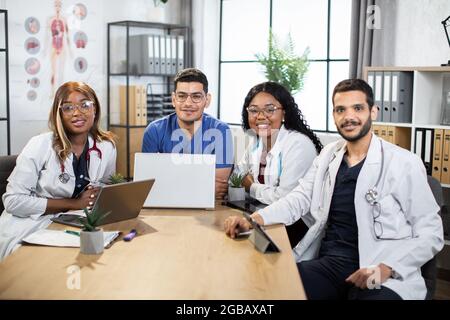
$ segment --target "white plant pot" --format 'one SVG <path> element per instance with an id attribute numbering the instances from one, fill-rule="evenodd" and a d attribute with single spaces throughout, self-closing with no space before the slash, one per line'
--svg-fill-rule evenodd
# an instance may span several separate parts
<path id="1" fill-rule="evenodd" d="M 245 188 L 243 187 L 239 188 L 229 187 L 228 190 L 228 200 L 231 201 L 238 201 L 245 200 Z"/>
<path id="2" fill-rule="evenodd" d="M 99 254 L 103 252 L 104 250 L 104 236 L 103 231 L 104 230 L 100 229 L 99 230 L 90 232 L 88 231 L 81 231 L 80 234 L 80 252 L 83 254 Z"/>

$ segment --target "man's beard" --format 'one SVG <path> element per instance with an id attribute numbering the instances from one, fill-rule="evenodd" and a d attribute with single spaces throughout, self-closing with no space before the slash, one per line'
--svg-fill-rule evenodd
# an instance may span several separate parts
<path id="1" fill-rule="evenodd" d="M 368 120 L 365 122 L 360 131 L 356 136 L 350 137 L 346 136 L 344 132 L 342 127 L 349 124 L 355 125 L 353 126 L 359 125 L 359 123 L 355 121 L 348 121 L 337 127 L 339 133 L 343 138 L 349 142 L 354 142 L 366 136 L 371 129 L 372 124 L 372 120 L 370 116 L 369 116 Z"/>

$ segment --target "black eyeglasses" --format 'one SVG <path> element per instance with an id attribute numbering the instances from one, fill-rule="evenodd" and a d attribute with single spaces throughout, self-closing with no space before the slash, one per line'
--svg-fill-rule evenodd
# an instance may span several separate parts
<path id="1" fill-rule="evenodd" d="M 375 235 L 377 239 L 384 239 L 382 238 L 383 232 L 383 227 L 381 222 L 377 220 L 381 215 L 381 206 L 379 202 L 374 202 L 372 205 L 373 226 Z"/>

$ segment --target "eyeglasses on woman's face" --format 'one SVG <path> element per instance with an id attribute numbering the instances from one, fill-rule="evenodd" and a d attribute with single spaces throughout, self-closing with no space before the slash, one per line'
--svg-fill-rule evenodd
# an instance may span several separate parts
<path id="1" fill-rule="evenodd" d="M 78 109 L 81 113 L 85 114 L 90 112 L 92 111 L 94 106 L 94 102 L 89 100 L 85 100 L 79 103 L 72 103 L 70 102 L 64 103 L 59 107 L 63 114 L 69 116 L 73 115 L 76 109 Z"/>
<path id="2" fill-rule="evenodd" d="M 264 116 L 268 118 L 272 117 L 277 110 L 282 110 L 282 108 L 274 105 L 266 105 L 265 107 L 261 109 L 255 106 L 253 106 L 247 107 L 247 110 L 249 117 L 255 118 L 262 112 Z"/>

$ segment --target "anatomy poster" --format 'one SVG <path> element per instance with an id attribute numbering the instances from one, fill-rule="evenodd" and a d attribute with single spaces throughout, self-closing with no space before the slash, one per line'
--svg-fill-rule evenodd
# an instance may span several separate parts
<path id="1" fill-rule="evenodd" d="M 102 35 L 107 31 L 102 22 L 104 18 L 100 15 L 102 2 L 94 0 L 42 0 L 38 1 L 20 0 L 8 0 L 8 7 L 14 20 L 9 21 L 10 69 L 11 106 L 17 106 L 15 115 L 24 120 L 44 120 L 48 118 L 48 113 L 52 104 L 54 95 L 58 87 L 66 81 L 84 81 L 90 84 L 101 82 L 101 76 L 103 72 L 103 56 L 98 52 L 103 52 L 104 42 Z M 26 14 L 20 9 L 27 6 Z"/>

